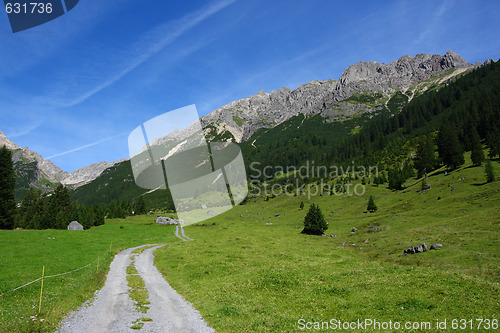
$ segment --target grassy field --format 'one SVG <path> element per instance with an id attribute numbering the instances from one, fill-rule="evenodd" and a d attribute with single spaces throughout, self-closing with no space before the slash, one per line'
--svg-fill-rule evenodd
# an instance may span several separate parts
<path id="1" fill-rule="evenodd" d="M 266 202 L 256 199 L 203 223 L 185 228 L 187 235 L 197 241 L 175 244 L 157 251 L 156 264 L 172 286 L 194 304 L 211 326 L 219 332 L 280 332 L 300 331 L 299 320 L 306 322 L 347 321 L 370 319 L 420 326 L 420 331 L 430 331 L 421 326 L 430 321 L 433 332 L 437 321 L 447 319 L 447 331 L 452 331 L 452 319 L 500 319 L 500 242 L 500 182 L 485 184 L 483 168 L 466 166 L 447 175 L 440 169 L 428 179 L 431 189 L 421 193 L 421 181 L 409 181 L 405 192 L 393 192 L 384 187 L 367 186 L 365 196 L 316 196 L 309 200 L 305 195 L 290 197 L 283 195 Z M 308 236 L 300 233 L 308 205 L 313 202 L 319 204 L 329 224 L 328 233 L 337 237 Z M 441 243 L 445 246 L 438 250 L 405 256 L 402 250 L 421 243 Z M 364 214 L 369 195 L 373 195 L 379 210 L 373 214 Z M 303 211 L 299 209 L 301 200 L 307 205 Z M 500 174 L 499 164 L 495 161 L 496 175 Z M 364 327 L 368 332 L 374 327 Z"/>
<path id="2" fill-rule="evenodd" d="M 452 319 L 500 318 L 500 260 L 499 235 L 500 181 L 485 185 L 483 168 L 466 166 L 449 174 L 439 170 L 429 178 L 430 190 L 420 193 L 420 181 L 410 180 L 405 191 L 393 192 L 382 186 L 367 185 L 364 196 L 279 196 L 268 201 L 258 198 L 212 219 L 185 228 L 187 235 L 197 241 L 181 242 L 173 238 L 173 227 L 154 224 L 151 216 L 138 216 L 121 220 L 108 220 L 105 225 L 83 232 L 72 232 L 61 230 L 0 232 L 0 294 L 40 277 L 43 264 L 47 275 L 54 275 L 89 265 L 81 270 L 65 275 L 44 280 L 42 311 L 38 314 L 40 281 L 14 292 L 0 296 L 0 332 L 53 332 L 65 314 L 78 307 L 102 286 L 113 255 L 124 248 L 151 243 L 173 243 L 156 251 L 155 263 L 171 285 L 195 306 L 217 332 L 279 332 L 300 331 L 300 324 L 336 320 L 347 321 L 370 319 L 424 325 L 429 321 L 433 328 L 414 331 L 434 331 L 436 320 L 447 320 L 447 331 L 451 330 Z M 308 205 L 318 203 L 330 225 L 327 234 L 335 237 L 308 236 L 300 234 Z M 427 244 L 444 243 L 444 248 L 404 257 L 403 249 L 423 242 Z M 369 195 L 373 195 L 379 210 L 373 214 L 365 214 Z M 496 175 L 500 175 L 500 164 L 495 162 Z M 298 209 L 302 200 L 306 206 L 304 210 Z"/>
<path id="3" fill-rule="evenodd" d="M 44 284 L 41 313 L 38 313 L 41 282 L 39 281 L 19 290 L 0 296 L 0 332 L 53 332 L 64 315 L 77 308 L 86 300 L 92 297 L 93 293 L 103 285 L 111 260 L 117 252 L 130 247 L 150 243 L 167 243 L 179 241 L 173 236 L 173 227 L 154 224 L 154 216 L 138 216 L 121 220 L 108 220 L 105 225 L 85 231 L 48 230 L 42 231 L 21 230 L 13 231 L 0 231 L 0 294 L 1 294 L 41 277 L 43 264 L 45 267 L 45 275 L 49 276 L 71 271 L 89 265 L 81 270 L 65 275 L 44 280 Z M 34 322 L 32 316 L 37 316 Z"/>

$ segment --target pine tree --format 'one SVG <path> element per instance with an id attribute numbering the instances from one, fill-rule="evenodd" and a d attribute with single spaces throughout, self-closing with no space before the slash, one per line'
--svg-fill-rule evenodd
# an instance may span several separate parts
<path id="1" fill-rule="evenodd" d="M 38 202 L 41 196 L 41 191 L 35 187 L 31 186 L 23 199 L 21 204 L 20 221 L 20 225 L 22 228 L 33 229 L 37 229 L 39 226 L 39 218 L 37 210 L 38 210 Z"/>
<path id="2" fill-rule="evenodd" d="M 12 152 L 4 146 L 0 150 L 0 229 L 14 229 L 14 218 L 16 210 L 15 189 L 15 174 L 12 159 Z"/>
<path id="3" fill-rule="evenodd" d="M 367 211 L 372 212 L 370 213 L 376 212 L 378 208 L 375 203 L 374 200 L 373 196 L 370 196 L 367 207 Z"/>
<path id="4" fill-rule="evenodd" d="M 496 156 L 500 156 L 500 129 L 496 128 L 496 129 L 489 133 L 487 141 L 488 141 L 489 153 L 489 157 L 491 158 L 495 158 Z"/>
<path id="5" fill-rule="evenodd" d="M 417 149 L 416 156 L 414 160 L 414 164 L 418 172 L 417 177 L 419 178 L 425 175 L 429 172 L 433 171 L 436 165 L 435 150 L 434 145 L 430 136 L 426 136 L 420 143 Z"/>
<path id="6" fill-rule="evenodd" d="M 487 183 L 493 182 L 495 180 L 495 176 L 493 168 L 490 160 L 489 159 L 486 163 L 485 167 L 485 171 L 486 179 Z"/>
<path id="7" fill-rule="evenodd" d="M 402 184 L 403 184 L 405 180 L 401 169 L 397 167 L 396 167 L 389 170 L 389 176 L 388 174 L 389 180 L 389 188 L 395 190 L 402 190 Z"/>
<path id="8" fill-rule="evenodd" d="M 439 156 L 444 164 L 450 169 L 452 170 L 457 168 L 465 162 L 463 154 L 463 149 L 459 141 L 457 133 L 455 130 L 453 130 L 449 124 L 445 124 L 439 131 L 437 141 L 438 150 Z"/>
<path id="9" fill-rule="evenodd" d="M 322 235 L 328 227 L 326 223 L 323 215 L 318 205 L 312 204 L 310 207 L 308 212 L 304 220 L 304 228 L 301 233 L 312 235 Z"/>
<path id="10" fill-rule="evenodd" d="M 44 228 L 65 229 L 69 223 L 71 219 L 72 211 L 72 205 L 71 200 L 68 189 L 61 184 L 59 184 L 54 191 L 48 202 L 48 208 L 45 213 L 43 226 L 41 227 Z"/>
<path id="11" fill-rule="evenodd" d="M 144 199 L 143 195 L 139 196 L 137 203 L 136 202 L 135 214 L 144 214 L 147 212 L 146 205 Z"/>
<path id="12" fill-rule="evenodd" d="M 471 158 L 473 165 L 477 166 L 481 164 L 483 162 L 484 158 L 484 154 L 482 146 L 480 141 L 480 137 L 474 127 L 470 135 L 471 149 Z"/>

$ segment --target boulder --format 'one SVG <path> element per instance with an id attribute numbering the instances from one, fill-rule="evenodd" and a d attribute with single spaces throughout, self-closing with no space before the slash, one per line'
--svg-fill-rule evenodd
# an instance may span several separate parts
<path id="1" fill-rule="evenodd" d="M 179 225 L 181 220 L 173 219 L 168 217 L 164 217 L 158 216 L 160 217 L 156 217 L 155 222 L 155 223 L 159 224 L 168 225 Z"/>
<path id="2" fill-rule="evenodd" d="M 274 217 L 279 217 L 280 215 L 280 213 L 278 213 L 274 215 L 276 216 Z"/>
<path id="3" fill-rule="evenodd" d="M 404 254 L 414 254 L 419 253 L 426 252 L 428 249 L 427 245 L 424 243 L 414 246 L 404 250 Z"/>
<path id="4" fill-rule="evenodd" d="M 437 250 L 439 248 L 444 246 L 444 245 L 440 243 L 435 243 L 437 244 L 432 244 L 430 248 L 430 250 Z"/>
<path id="5" fill-rule="evenodd" d="M 67 230 L 84 230 L 83 226 L 81 224 L 76 221 L 72 221 L 67 227 Z"/>

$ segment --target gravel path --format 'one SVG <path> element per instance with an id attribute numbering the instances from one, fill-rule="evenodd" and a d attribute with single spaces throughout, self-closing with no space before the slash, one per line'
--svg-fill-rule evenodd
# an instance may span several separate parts
<path id="1" fill-rule="evenodd" d="M 175 236 L 184 241 L 194 241 L 194 239 L 192 239 L 186 236 L 184 232 L 184 230 L 182 226 L 176 226 L 175 232 Z M 179 235 L 179 230 L 181 231 L 181 235 Z"/>
<path id="2" fill-rule="evenodd" d="M 153 250 L 165 245 L 160 245 L 144 250 L 142 254 L 138 255 L 135 260 L 135 265 L 139 274 L 144 281 L 149 294 L 150 308 L 146 314 L 136 311 L 134 305 L 128 294 L 129 289 L 126 278 L 126 269 L 131 264 L 132 251 L 145 245 L 125 250 L 116 255 L 111 265 L 104 287 L 97 293 L 94 300 L 84 303 L 81 308 L 73 312 L 61 322 L 61 327 L 58 333 L 102 333 L 143 332 L 163 333 L 168 332 L 215 332 L 207 324 L 196 309 L 174 290 L 170 286 L 163 278 L 153 263 Z M 151 318 L 153 322 L 145 322 L 143 328 L 139 330 L 131 330 L 132 323 L 140 318 Z"/>
<path id="3" fill-rule="evenodd" d="M 159 245 L 145 250 L 136 258 L 135 263 L 136 268 L 143 279 L 149 294 L 149 300 L 151 303 L 150 309 L 145 316 L 154 320 L 150 323 L 145 323 L 144 329 L 152 329 L 151 332 L 174 332 L 178 333 L 199 332 L 215 332 L 205 322 L 197 310 L 173 289 L 165 280 L 153 264 L 153 251 L 164 245 Z"/>

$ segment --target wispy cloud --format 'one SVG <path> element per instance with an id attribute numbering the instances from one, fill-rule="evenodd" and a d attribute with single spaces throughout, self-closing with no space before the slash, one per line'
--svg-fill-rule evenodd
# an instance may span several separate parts
<path id="1" fill-rule="evenodd" d="M 39 120 L 25 126 L 19 127 L 13 130 L 9 130 L 7 131 L 9 139 L 10 138 L 16 138 L 24 136 L 29 134 L 36 129 L 41 126 L 43 122 L 42 120 Z"/>
<path id="2" fill-rule="evenodd" d="M 202 22 L 235 2 L 237 0 L 222 0 L 208 5 L 193 13 L 191 13 L 173 22 L 167 22 L 158 26 L 147 33 L 137 42 L 132 46 L 125 57 L 126 59 L 116 72 L 109 75 L 109 78 L 94 87 L 74 98 L 58 101 L 56 103 L 58 107 L 70 107 L 81 103 L 102 90 L 112 85 L 145 62 L 154 55 L 156 54 L 190 30 L 198 25 Z"/>
<path id="3" fill-rule="evenodd" d="M 78 147 L 67 151 L 50 156 L 45 159 L 52 159 L 58 157 L 67 155 L 81 150 L 95 146 L 105 142 L 110 141 L 117 138 L 128 135 L 130 133 L 123 133 L 118 135 L 106 138 L 95 142 Z"/>
<path id="4" fill-rule="evenodd" d="M 436 12 L 433 14 L 431 19 L 424 30 L 420 32 L 414 43 L 418 44 L 426 39 L 434 32 L 435 32 L 440 22 L 439 22 L 443 15 L 451 8 L 453 4 L 453 0 L 444 0 L 438 8 Z"/>

